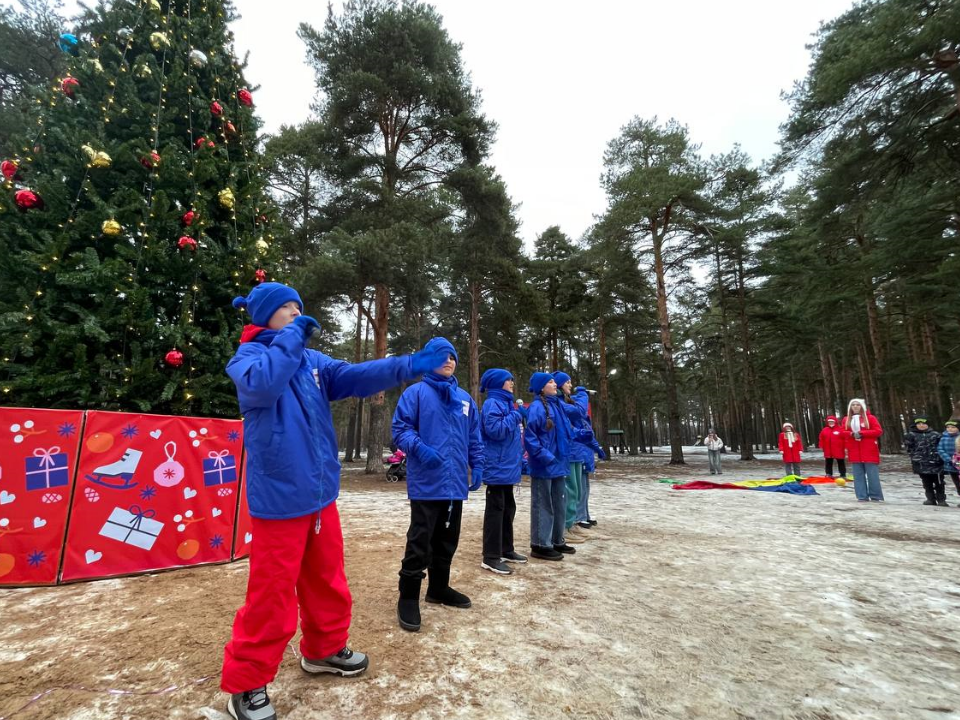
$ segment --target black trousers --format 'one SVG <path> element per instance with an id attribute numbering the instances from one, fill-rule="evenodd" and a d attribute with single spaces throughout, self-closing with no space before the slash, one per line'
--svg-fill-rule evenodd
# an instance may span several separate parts
<path id="1" fill-rule="evenodd" d="M 846 468 L 845 459 L 840 458 L 836 460 L 840 477 L 846 477 Z M 832 476 L 834 459 L 832 458 L 826 458 L 825 462 L 826 476 Z"/>
<path id="2" fill-rule="evenodd" d="M 400 571 L 401 576 L 422 578 L 424 571 L 428 569 L 449 575 L 449 570 L 458 545 L 461 526 L 462 510 L 462 501 L 440 500 L 436 501 L 410 500 L 411 520 L 407 535 L 406 548 Z"/>
<path id="3" fill-rule="evenodd" d="M 960 473 L 953 472 L 948 473 L 951 477 L 957 491 L 958 495 L 960 495 Z"/>
<path id="4" fill-rule="evenodd" d="M 919 474 L 923 484 L 927 500 L 936 501 L 945 501 L 945 486 L 942 474 Z"/>
<path id="5" fill-rule="evenodd" d="M 483 526 L 483 561 L 500 561 L 504 553 L 514 551 L 513 525 L 516 514 L 516 504 L 514 496 L 514 485 L 488 485 L 486 489 L 485 508 Z"/>

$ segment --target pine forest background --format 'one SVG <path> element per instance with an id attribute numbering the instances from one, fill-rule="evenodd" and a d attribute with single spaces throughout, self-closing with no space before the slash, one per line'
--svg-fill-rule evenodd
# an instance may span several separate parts
<path id="1" fill-rule="evenodd" d="M 312 120 L 263 136 L 228 29 L 234 7 L 220 0 L 124 0 L 91 6 L 78 18 L 65 18 L 54 0 L 27 0 L 0 10 L 0 157 L 11 163 L 0 198 L 0 387 L 3 404 L 237 416 L 235 396 L 223 371 L 243 324 L 228 302 L 264 277 L 295 285 L 325 329 L 316 346 L 350 362 L 415 350 L 434 334 L 448 336 L 460 349 L 459 381 L 476 396 L 480 372 L 492 366 L 512 369 L 523 391 L 533 370 L 563 368 L 596 393 L 592 410 L 600 436 L 621 428 L 630 454 L 669 444 L 672 462 L 683 462 L 682 448 L 713 425 L 744 460 L 769 447 L 787 420 L 810 442 L 827 414 L 844 413 L 850 397 L 864 397 L 887 429 L 883 450 L 897 452 L 905 419 L 918 410 L 940 421 L 956 415 L 960 389 L 960 257 L 960 3 L 934 0 L 866 0 L 822 26 L 811 46 L 810 72 L 784 97 L 791 107 L 776 158 L 750 158 L 738 146 L 706 158 L 680 118 L 634 117 L 606 145 L 602 178 L 608 208 L 582 237 L 570 237 L 558 226 L 539 228 L 532 248 L 520 241 L 515 199 L 489 160 L 496 129 L 439 14 L 427 3 L 351 0 L 320 27 L 302 25 L 299 33 L 316 76 L 317 92 Z M 368 450 L 368 470 L 377 472 L 396 392 L 334 407 L 348 462 Z M 23 209 L 22 189 L 37 193 L 44 206 Z M 174 347 L 185 355 L 178 368 L 164 359 Z M 62 52 L 63 32 L 78 38 Z"/>

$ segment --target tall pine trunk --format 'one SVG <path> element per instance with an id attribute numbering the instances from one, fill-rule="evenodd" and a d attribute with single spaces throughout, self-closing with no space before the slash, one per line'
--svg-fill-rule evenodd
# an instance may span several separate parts
<path id="1" fill-rule="evenodd" d="M 665 269 L 663 257 L 663 242 L 667 224 L 659 235 L 654 220 L 652 233 L 657 296 L 657 311 L 661 337 L 669 432 L 671 451 L 670 464 L 685 464 L 683 456 L 678 396 L 677 391 L 675 365 L 665 283 Z"/>
<path id="2" fill-rule="evenodd" d="M 383 471 L 382 461 L 383 451 L 383 436 L 385 424 L 386 405 L 384 392 L 379 392 L 371 399 L 367 443 L 367 458 L 365 470 L 365 474 L 377 474 Z M 381 359 L 386 357 L 387 349 L 387 340 L 390 294 L 389 288 L 383 284 L 377 284 L 375 288 L 375 306 L 376 318 L 373 324 L 375 342 L 374 347 L 374 358 Z"/>
<path id="3" fill-rule="evenodd" d="M 479 337 L 481 289 L 479 281 L 475 280 L 470 283 L 470 316 L 469 339 L 469 381 L 470 393 L 476 403 L 480 402 L 479 384 L 480 380 L 479 365 Z"/>
<path id="4" fill-rule="evenodd" d="M 345 462 L 352 463 L 359 444 L 359 428 L 356 421 L 357 409 L 362 399 L 353 396 L 350 400 L 348 416 L 348 425 L 345 452 Z M 360 363 L 362 359 L 363 296 L 361 291 L 357 297 L 357 315 L 354 342 L 354 363 Z"/>
<path id="5" fill-rule="evenodd" d="M 599 393 L 600 397 L 599 420 L 598 420 L 600 435 L 599 441 L 606 455 L 610 458 L 611 454 L 608 438 L 608 389 L 607 366 L 606 331 L 604 318 L 601 316 L 598 323 L 599 335 L 599 361 L 600 383 Z"/>

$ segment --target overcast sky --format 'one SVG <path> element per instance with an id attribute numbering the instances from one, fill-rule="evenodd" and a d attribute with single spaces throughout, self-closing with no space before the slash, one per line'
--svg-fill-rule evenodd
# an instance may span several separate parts
<path id="1" fill-rule="evenodd" d="M 705 155 L 726 152 L 738 141 L 755 160 L 768 159 L 776 150 L 778 128 L 788 115 L 780 94 L 805 76 L 811 55 L 806 48 L 822 21 L 830 20 L 851 7 L 851 0 L 689 0 L 683 3 L 615 0 L 438 0 L 432 3 L 441 12 L 448 34 L 463 46 L 463 58 L 475 86 L 482 90 L 484 113 L 499 124 L 492 160 L 519 209 L 522 236 L 528 243 L 554 223 L 572 237 L 580 237 L 606 205 L 599 182 L 605 145 L 632 116 L 674 118 L 685 124 Z M 295 34 L 300 21 L 320 27 L 326 16 L 326 3 L 289 0 L 234 0 L 242 18 L 234 26 L 239 52 L 250 51 L 247 80 L 262 87 L 256 94 L 257 108 L 269 131 L 306 120 L 314 93 L 313 73 L 304 63 L 305 49 Z"/>
<path id="2" fill-rule="evenodd" d="M 605 145 L 632 116 L 675 118 L 689 127 L 692 140 L 702 145 L 703 155 L 726 152 L 737 142 L 758 162 L 775 153 L 779 127 L 788 114 L 780 93 L 804 77 L 811 57 L 806 47 L 822 21 L 834 18 L 852 5 L 851 0 L 694 0 L 679 2 L 638 0 L 435 0 L 449 35 L 463 46 L 463 59 L 476 87 L 482 89 L 484 113 L 500 125 L 492 159 L 520 210 L 521 234 L 528 244 L 553 223 L 574 238 L 580 237 L 606 205 L 599 182 Z M 300 21 L 321 27 L 327 11 L 323 0 L 234 0 L 242 19 L 234 24 L 238 53 L 249 52 L 248 81 L 260 86 L 254 100 L 268 132 L 307 120 L 315 93 L 313 72 L 305 64 L 305 47 L 295 35 Z"/>

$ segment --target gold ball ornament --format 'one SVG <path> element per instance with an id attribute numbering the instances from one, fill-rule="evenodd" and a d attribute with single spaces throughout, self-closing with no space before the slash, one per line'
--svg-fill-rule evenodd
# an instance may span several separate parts
<path id="1" fill-rule="evenodd" d="M 219 191 L 218 196 L 219 202 L 222 207 L 229 209 L 233 209 L 235 206 L 235 197 L 233 191 L 228 188 Z"/>
<path id="2" fill-rule="evenodd" d="M 106 153 L 102 151 L 97 151 L 91 162 L 91 166 L 95 168 L 109 168 L 112 163 L 112 158 Z"/>
<path id="3" fill-rule="evenodd" d="M 261 237 L 256 241 L 255 246 L 257 251 L 260 255 L 264 255 L 268 252 L 269 248 L 269 244 Z"/>
<path id="4" fill-rule="evenodd" d="M 101 63 L 98 59 L 92 59 L 87 61 L 87 67 L 97 73 L 103 73 L 104 69 Z"/>
<path id="5" fill-rule="evenodd" d="M 110 219 L 103 222 L 102 227 L 102 232 L 104 236 L 114 237 L 118 236 L 122 231 L 122 227 L 119 222 L 113 219 Z"/>
<path id="6" fill-rule="evenodd" d="M 82 151 L 89 161 L 92 162 L 95 158 L 97 153 L 90 145 L 84 145 L 80 147 Z"/>
<path id="7" fill-rule="evenodd" d="M 137 76 L 142 79 L 148 78 L 152 76 L 152 71 L 150 66 L 145 61 L 138 66 L 136 68 L 134 71 Z"/>
<path id="8" fill-rule="evenodd" d="M 170 46 L 169 40 L 166 34 L 158 31 L 151 34 L 149 40 L 151 47 L 155 50 L 160 50 Z"/>
<path id="9" fill-rule="evenodd" d="M 162 10 L 161 6 L 158 0 L 149 0 L 149 8 L 153 11 L 157 12 L 161 12 Z"/>

